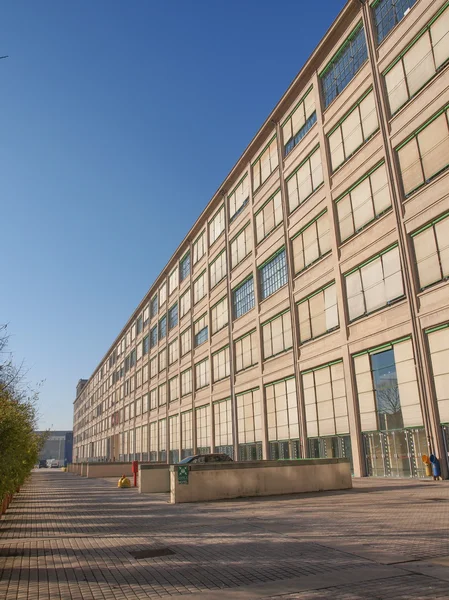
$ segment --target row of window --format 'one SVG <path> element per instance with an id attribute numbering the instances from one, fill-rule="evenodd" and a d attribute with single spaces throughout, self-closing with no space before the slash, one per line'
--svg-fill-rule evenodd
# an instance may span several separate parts
<path id="1" fill-rule="evenodd" d="M 412 341 L 410 337 L 404 337 L 378 347 L 370 348 L 352 356 L 361 432 L 397 432 L 409 428 L 423 427 L 423 423 Z M 122 448 L 121 453 L 159 451 L 169 448 L 193 451 L 193 429 L 195 428 L 197 448 L 209 448 L 212 441 L 214 447 L 232 447 L 234 442 L 231 398 L 225 399 L 173 415 L 126 432 L 121 432 L 120 436 L 129 438 L 124 442 L 130 449 Z M 236 441 L 239 445 L 260 444 L 265 436 L 262 415 L 264 402 L 266 409 L 266 434 L 271 454 L 281 448 L 271 447 L 278 442 L 289 442 L 300 439 L 297 388 L 295 377 L 289 377 L 237 394 L 235 400 L 237 422 Z M 348 413 L 347 395 L 343 362 L 339 359 L 302 372 L 300 377 L 305 409 L 305 424 L 309 440 L 348 435 L 350 431 Z M 429 352 L 435 384 L 435 392 L 440 421 L 444 423 L 449 421 L 449 363 L 447 359 L 449 348 L 449 323 L 426 330 Z M 124 422 L 151 408 L 153 400 L 151 394 L 122 409 Z M 214 422 L 214 440 L 210 428 L 211 416 Z M 166 457 L 156 456 L 149 460 L 166 460 Z M 147 442 L 139 446 L 141 439 Z"/>
<path id="2" fill-rule="evenodd" d="M 357 398 L 361 429 L 367 443 L 371 436 L 379 434 L 398 436 L 422 429 L 423 424 L 412 342 L 409 336 L 353 355 Z M 233 454 L 233 435 L 231 399 L 227 399 L 170 416 L 166 418 L 120 433 L 120 454 L 146 453 L 143 459 L 167 461 L 166 446 L 168 441 L 171 452 L 168 460 L 177 462 L 181 445 L 181 457 L 193 453 L 193 428 L 195 427 L 198 452 L 209 452 L 211 431 L 209 427 L 211 412 L 214 422 L 214 436 L 215 451 Z M 348 409 L 343 364 L 340 359 L 301 373 L 308 442 L 308 454 L 313 457 L 340 456 L 350 457 Z M 269 443 L 268 452 L 270 458 L 299 458 L 299 433 L 295 379 L 292 377 L 264 385 L 266 412 L 266 432 Z M 236 395 L 237 429 L 239 460 L 262 459 L 263 426 L 261 417 L 263 400 L 260 388 L 256 388 Z M 449 351 L 449 323 L 425 330 L 432 368 L 435 394 L 440 423 L 449 423 L 449 363 L 447 359 Z M 77 458 L 92 457 L 107 457 L 107 438 L 81 445 L 89 436 L 84 432 L 76 438 Z M 150 401 L 147 396 L 127 408 L 125 420 L 145 411 Z M 88 430 L 87 434 L 96 435 L 108 429 L 104 421 Z M 368 446 L 366 456 L 370 474 L 371 452 Z M 337 447 L 344 441 L 345 452 L 340 454 Z M 328 444 L 330 452 L 320 453 Z M 118 424 L 121 418 L 116 418 L 112 424 Z"/>
<path id="3" fill-rule="evenodd" d="M 404 296 L 401 262 L 397 244 L 345 274 L 349 322 L 388 305 Z M 449 215 L 445 214 L 412 235 L 420 290 L 449 277 Z M 299 326 L 301 343 L 317 337 L 338 327 L 338 317 L 335 286 L 331 284 L 313 293 L 299 303 Z M 292 244 L 295 272 L 299 272 L 329 251 L 329 232 L 326 212 L 323 212 L 310 224 L 293 238 Z M 380 166 L 368 176 L 338 203 L 339 208 L 345 199 L 363 208 L 366 220 L 372 220 L 373 214 L 382 212 L 387 205 L 384 193 L 372 192 L 379 189 L 379 181 L 383 181 L 384 165 Z M 288 278 L 285 249 L 282 249 L 259 268 L 261 300 L 265 299 L 286 284 Z M 233 318 L 239 318 L 255 306 L 254 281 L 252 275 L 233 290 Z M 228 324 L 228 309 L 225 297 L 211 309 L 212 335 Z M 193 323 L 193 346 L 197 347 L 209 339 L 209 326 L 206 312 Z M 135 364 L 137 359 L 148 352 L 148 337 L 144 337 L 141 347 L 131 353 L 125 360 L 125 373 Z M 192 349 L 191 333 L 189 329 L 181 334 L 181 357 Z M 178 360 L 178 340 L 169 344 L 169 365 Z M 159 353 L 159 371 L 166 369 L 166 348 Z M 366 210 L 367 202 L 357 200 L 361 187 L 368 196 L 370 211 Z M 156 357 L 150 361 L 151 378 L 157 374 Z M 282 326 L 279 335 L 284 335 Z M 264 354 L 267 358 L 273 354 Z"/>

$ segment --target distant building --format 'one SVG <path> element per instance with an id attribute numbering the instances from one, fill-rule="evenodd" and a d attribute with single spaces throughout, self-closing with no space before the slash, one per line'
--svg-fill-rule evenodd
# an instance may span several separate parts
<path id="1" fill-rule="evenodd" d="M 51 460 L 49 459 L 57 460 L 62 464 L 72 463 L 73 431 L 52 431 L 49 436 L 42 450 L 39 455 L 39 460 Z M 37 432 L 41 434 L 45 432 Z"/>

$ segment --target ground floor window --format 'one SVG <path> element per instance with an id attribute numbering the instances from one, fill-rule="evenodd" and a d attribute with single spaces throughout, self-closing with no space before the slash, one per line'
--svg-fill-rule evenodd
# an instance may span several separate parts
<path id="1" fill-rule="evenodd" d="M 170 464 L 175 464 L 179 462 L 179 450 L 170 450 L 169 455 L 169 460 Z"/>
<path id="2" fill-rule="evenodd" d="M 232 445 L 219 445 L 221 446 L 216 446 L 214 451 L 215 453 L 226 454 L 232 458 L 234 458 L 234 450 Z"/>
<path id="3" fill-rule="evenodd" d="M 350 435 L 344 436 L 332 436 L 312 438 L 308 438 L 308 456 L 311 458 L 349 458 L 351 465 L 351 471 L 353 468 L 352 453 Z"/>
<path id="4" fill-rule="evenodd" d="M 157 451 L 151 451 L 149 454 L 149 458 L 150 462 L 157 462 L 158 458 L 158 454 Z"/>
<path id="5" fill-rule="evenodd" d="M 425 477 L 425 468 L 421 458 L 422 454 L 428 454 L 426 434 L 424 428 L 412 428 L 410 429 L 398 429 L 383 432 L 379 431 L 363 433 L 363 440 L 367 473 L 368 476 L 387 477 Z"/>
<path id="6" fill-rule="evenodd" d="M 188 448 L 186 449 L 182 449 L 181 452 L 181 459 L 183 459 L 185 458 L 193 455 L 193 450 L 192 448 Z"/>
<path id="7" fill-rule="evenodd" d="M 210 452 L 210 447 L 208 446 L 202 446 L 197 448 L 198 452 L 198 454 L 209 454 Z"/>
<path id="8" fill-rule="evenodd" d="M 239 444 L 238 448 L 239 456 L 239 461 L 243 461 L 262 460 L 263 456 L 262 446 L 262 442 L 254 442 L 256 443 Z"/>
<path id="9" fill-rule="evenodd" d="M 286 459 L 295 459 L 300 457 L 300 447 L 299 440 L 286 440 L 282 441 L 269 441 L 269 457 L 271 460 Z"/>

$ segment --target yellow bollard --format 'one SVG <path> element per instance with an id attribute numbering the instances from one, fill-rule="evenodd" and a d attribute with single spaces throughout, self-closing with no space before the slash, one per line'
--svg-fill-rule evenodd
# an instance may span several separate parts
<path id="1" fill-rule="evenodd" d="M 432 467 L 428 456 L 424 454 L 422 456 L 422 460 L 425 466 L 425 476 L 431 477 L 432 475 Z"/>
<path id="2" fill-rule="evenodd" d="M 119 488 L 130 488 L 131 486 L 130 480 L 124 475 L 119 479 L 117 486 Z"/>

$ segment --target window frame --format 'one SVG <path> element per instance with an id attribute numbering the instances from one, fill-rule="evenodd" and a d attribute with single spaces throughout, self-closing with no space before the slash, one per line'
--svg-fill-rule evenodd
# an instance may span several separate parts
<path id="1" fill-rule="evenodd" d="M 232 290 L 232 319 L 235 320 L 243 316 L 255 308 L 256 302 L 254 281 L 254 277 L 253 272 L 235 286 Z M 243 287 L 251 281 L 252 283 L 252 289 L 249 294 L 250 298 L 250 302 L 248 304 L 249 308 L 243 312 L 237 315 L 237 304 L 235 294 Z"/>
<path id="2" fill-rule="evenodd" d="M 336 308 L 338 324 L 315 336 L 313 335 L 312 320 L 310 309 L 310 303 L 308 306 L 308 312 L 309 314 L 308 321 L 311 337 L 304 340 L 301 339 L 301 320 L 299 316 L 299 306 L 309 301 L 316 296 L 323 293 L 323 301 L 325 307 L 325 290 L 334 286 L 336 286 L 336 281 L 333 280 L 300 300 L 296 302 L 296 309 L 298 312 L 298 345 L 302 346 L 308 342 L 312 342 L 330 333 L 337 331 L 340 327 L 340 316 L 338 310 L 338 300 L 335 304 Z M 335 293 L 337 295 L 337 289 Z"/>
<path id="3" fill-rule="evenodd" d="M 365 64 L 368 62 L 368 54 L 365 31 L 363 21 L 360 21 L 352 30 L 345 40 L 339 47 L 322 71 L 319 74 L 320 83 L 322 88 L 323 102 L 323 110 L 326 110 L 333 102 L 346 88 Z M 345 82 L 344 78 L 340 84 L 335 84 L 335 96 L 333 93 L 333 85 L 332 92 L 326 93 L 326 85 L 324 79 L 325 76 L 337 70 L 335 66 L 339 65 L 347 49 L 349 49 L 350 60 L 352 60 L 351 66 L 354 64 L 354 59 L 353 44 L 360 34 L 363 39 L 365 50 L 365 56 L 363 60 L 358 59 L 359 63 L 356 69 L 352 68 L 350 76 Z M 338 80 L 334 75 L 333 81 Z"/>
<path id="4" fill-rule="evenodd" d="M 435 21 L 447 10 L 449 10 L 449 4 L 447 1 L 421 29 L 392 62 L 382 71 L 382 76 L 384 81 L 388 107 L 391 118 L 395 115 L 405 106 L 445 68 L 449 62 L 449 56 L 443 63 L 437 67 L 435 60 L 435 51 L 430 30 Z M 411 95 L 409 85 L 403 59 L 412 47 L 417 44 L 426 33 L 428 33 L 435 73 L 418 89 Z M 402 62 L 402 68 L 404 75 L 405 88 L 408 96 L 407 100 L 393 111 L 391 109 L 385 76 L 400 62 Z"/>
<path id="5" fill-rule="evenodd" d="M 410 234 L 412 242 L 414 258 L 414 264 L 416 271 L 416 275 L 418 286 L 418 292 L 422 292 L 429 288 L 446 281 L 449 280 L 449 274 L 445 276 L 443 273 L 443 267 L 440 254 L 441 254 L 441 250 L 439 247 L 438 238 L 436 234 L 435 225 L 447 219 L 449 220 L 449 212 L 445 212 L 434 219 L 430 222 Z M 440 272 L 442 276 L 439 280 L 435 281 L 424 286 L 421 286 L 415 244 L 412 238 L 414 238 L 428 229 L 432 229 L 435 241 L 436 250 L 437 250 L 436 254 L 438 261 Z"/>
<path id="6" fill-rule="evenodd" d="M 288 275 L 288 269 L 286 248 L 285 245 L 276 251 L 260 265 L 257 267 L 258 273 L 258 280 L 259 288 L 260 302 L 262 302 L 270 297 L 281 289 L 286 285 L 287 285 L 289 280 Z M 262 281 L 262 274 L 266 268 L 277 260 L 283 253 L 284 257 L 284 265 L 282 270 L 285 272 L 285 281 L 278 287 L 265 295 L 264 286 L 267 285 L 268 277 L 266 281 Z M 272 278 L 276 279 L 277 273 L 273 272 L 270 277 L 270 282 Z"/>

